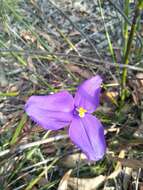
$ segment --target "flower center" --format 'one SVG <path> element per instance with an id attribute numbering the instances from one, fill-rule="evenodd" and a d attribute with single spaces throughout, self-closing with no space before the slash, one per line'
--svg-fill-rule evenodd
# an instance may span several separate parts
<path id="1" fill-rule="evenodd" d="M 88 111 L 81 107 L 77 109 L 78 114 L 82 119 L 84 117 L 86 112 Z"/>

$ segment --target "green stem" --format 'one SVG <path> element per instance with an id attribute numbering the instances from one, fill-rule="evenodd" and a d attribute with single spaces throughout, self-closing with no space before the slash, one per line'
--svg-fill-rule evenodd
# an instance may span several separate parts
<path id="1" fill-rule="evenodd" d="M 141 8 L 142 4 L 142 1 L 138 1 L 138 2 L 135 9 L 134 16 L 132 22 L 131 29 L 127 43 L 127 46 L 124 58 L 124 65 L 128 65 L 129 61 L 129 57 L 132 44 L 134 36 L 136 30 L 136 26 L 137 20 L 140 14 L 140 11 L 142 7 Z M 122 75 L 121 86 L 121 106 L 123 105 L 126 97 L 126 89 L 127 73 L 127 67 L 124 67 Z"/>
<path id="2" fill-rule="evenodd" d="M 124 24 L 124 55 L 125 55 L 127 47 L 128 37 L 128 24 L 125 19 Z M 125 14 L 128 18 L 129 12 L 129 0 L 125 0 L 125 4 L 124 11 Z"/>

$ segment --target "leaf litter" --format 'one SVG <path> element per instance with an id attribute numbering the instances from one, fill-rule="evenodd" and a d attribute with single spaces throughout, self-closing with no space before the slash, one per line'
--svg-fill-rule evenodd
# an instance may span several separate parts
<path id="1" fill-rule="evenodd" d="M 122 53 L 121 49 L 123 44 L 122 30 L 123 14 L 116 9 L 116 6 L 123 11 L 123 5 L 121 1 L 113 1 L 112 4 L 108 1 L 102 1 L 102 11 L 104 12 L 105 24 L 104 26 L 101 16 L 101 11 L 99 7 L 98 1 L 81 0 L 77 1 L 51 1 L 37 0 L 25 1 L 21 0 L 13 4 L 9 1 L 2 1 L 2 14 L 0 17 L 0 52 L 1 56 L 0 83 L 0 123 L 1 127 L 0 132 L 1 137 L 0 146 L 1 159 L 0 180 L 3 185 L 3 189 L 52 189 L 56 188 L 62 184 L 63 177 L 72 189 L 81 189 L 85 187 L 90 190 L 89 179 L 93 185 L 93 189 L 97 188 L 96 181 L 99 182 L 99 189 L 109 190 L 114 189 L 142 189 L 142 179 L 143 171 L 142 156 L 143 152 L 142 133 L 142 126 L 143 116 L 142 109 L 143 103 L 142 96 L 142 71 L 136 70 L 142 68 L 142 61 L 140 56 L 136 56 L 140 49 L 140 43 L 138 37 L 135 38 L 128 70 L 128 96 L 125 107 L 118 112 L 116 102 L 118 102 L 119 86 L 109 86 L 113 83 L 120 84 L 120 76 L 117 71 L 113 58 L 109 50 L 109 45 L 105 33 L 105 27 L 108 29 L 120 72 L 122 69 Z M 53 132 L 47 133 L 28 119 L 22 126 L 23 107 L 27 98 L 33 94 L 50 94 L 65 89 L 73 93 L 78 83 L 84 79 L 99 73 L 103 76 L 104 82 L 100 108 L 97 113 L 106 127 L 106 137 L 108 144 L 107 156 L 104 160 L 97 163 L 89 163 L 82 161 L 82 158 L 74 158 L 74 161 L 70 160 L 73 154 L 79 154 L 79 150 L 74 147 L 67 138 L 63 138 L 56 140 L 57 133 Z M 124 146 L 125 154 L 123 158 L 118 157 Z M 61 131 L 61 135 L 65 135 L 67 131 Z M 132 10 L 129 17 L 129 22 L 132 17 Z M 32 166 L 32 169 L 26 170 L 23 169 Z M 130 7 L 134 7 L 134 3 L 131 3 Z M 37 144 L 42 141 L 44 144 Z M 137 32 L 140 33 L 140 27 Z M 56 161 L 57 158 L 62 161 Z M 117 175 L 113 176 L 115 171 Z M 132 66 L 135 70 L 131 70 Z M 49 142 L 52 137 L 53 140 Z M 99 179 L 101 177 L 101 184 Z"/>

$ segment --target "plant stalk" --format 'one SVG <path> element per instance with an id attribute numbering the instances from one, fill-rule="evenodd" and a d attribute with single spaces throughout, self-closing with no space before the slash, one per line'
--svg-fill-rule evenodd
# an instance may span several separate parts
<path id="1" fill-rule="evenodd" d="M 131 29 L 127 43 L 127 46 L 124 58 L 123 64 L 126 66 L 128 65 L 129 61 L 130 50 L 131 50 L 133 40 L 136 29 L 136 26 L 138 18 L 140 15 L 140 11 L 142 8 L 142 0 L 139 0 L 137 4 L 134 12 L 134 16 L 132 22 Z M 121 87 L 121 106 L 123 105 L 126 97 L 126 89 L 127 73 L 127 67 L 124 67 L 123 70 L 122 74 Z"/>

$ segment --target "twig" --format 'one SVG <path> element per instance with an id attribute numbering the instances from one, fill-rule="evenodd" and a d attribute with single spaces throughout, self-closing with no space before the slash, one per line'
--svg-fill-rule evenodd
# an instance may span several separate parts
<path id="1" fill-rule="evenodd" d="M 139 183 L 139 179 L 141 171 L 141 168 L 139 168 L 137 176 L 136 185 L 136 186 L 135 190 L 138 190 Z"/>
<path id="2" fill-rule="evenodd" d="M 26 144 L 21 145 L 17 147 L 13 150 L 14 149 L 7 149 L 3 151 L 0 152 L 0 157 L 1 157 L 11 152 L 14 153 L 18 152 L 18 153 L 26 149 L 31 148 L 35 146 L 38 146 L 43 144 L 50 143 L 55 141 L 59 141 L 59 140 L 68 138 L 68 135 L 61 135 L 53 137 L 46 139 L 45 139 L 38 141 Z"/>
<path id="3" fill-rule="evenodd" d="M 69 58 L 67 57 L 77 58 L 89 61 L 92 63 L 94 63 L 101 64 L 101 63 L 106 65 L 110 67 L 117 67 L 117 64 L 119 68 L 126 68 L 132 70 L 139 71 L 143 72 L 143 68 L 134 66 L 127 64 L 129 65 L 120 64 L 122 63 L 118 63 L 114 64 L 116 63 L 106 61 L 88 57 L 81 55 L 68 54 L 68 55 L 65 53 L 50 53 L 46 51 L 36 50 L 30 51 L 32 50 L 24 50 L 8 49 L 0 49 L 0 53 L 15 52 L 19 53 L 20 54 L 25 54 L 25 56 L 37 54 L 36 55 L 54 56 L 60 56 L 65 58 L 65 57 Z M 100 64 L 99 66 L 101 66 Z"/>
<path id="4" fill-rule="evenodd" d="M 82 56 L 71 54 L 68 55 L 64 53 L 50 53 L 46 51 L 35 50 L 33 51 L 22 50 L 6 49 L 0 49 L 0 53 L 11 52 L 16 52 L 21 54 L 21 53 L 26 55 L 30 55 L 31 53 L 31 55 L 35 54 L 38 55 L 53 56 L 60 56 L 65 58 L 66 57 L 71 57 L 75 58 L 73 57 L 84 59 L 93 63 L 101 63 L 112 67 L 116 67 L 116 65 L 112 62 L 105 61 L 103 60 L 95 59 L 81 55 Z M 121 68 L 126 68 L 131 70 L 142 71 L 143 71 L 143 68 L 134 66 L 127 64 L 129 65 L 125 65 L 120 63 L 115 63 Z"/>

